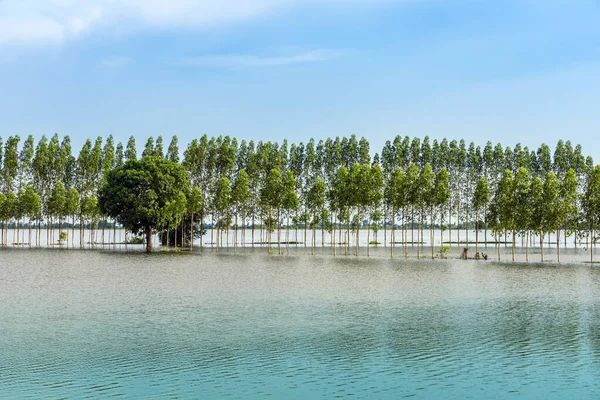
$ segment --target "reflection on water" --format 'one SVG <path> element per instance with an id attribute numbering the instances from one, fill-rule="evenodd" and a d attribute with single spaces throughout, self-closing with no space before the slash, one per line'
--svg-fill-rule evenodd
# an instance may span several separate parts
<path id="1" fill-rule="evenodd" d="M 600 398 L 600 269 L 582 265 L 518 264 L 448 261 L 407 261 L 377 257 L 371 259 L 322 256 L 270 257 L 256 251 L 241 255 L 204 253 L 184 254 L 154 254 L 84 251 L 0 250 L 0 398 L 144 397 L 169 398 L 390 398 L 566 398 Z"/>

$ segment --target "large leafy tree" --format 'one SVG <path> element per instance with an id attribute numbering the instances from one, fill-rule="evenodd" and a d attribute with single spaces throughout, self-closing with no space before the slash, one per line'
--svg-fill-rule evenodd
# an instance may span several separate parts
<path id="1" fill-rule="evenodd" d="M 108 172 L 105 183 L 99 191 L 99 204 L 101 212 L 113 218 L 135 234 L 142 232 L 146 235 L 146 252 L 152 252 L 152 233 L 154 229 L 161 227 L 164 222 L 179 215 L 168 215 L 174 213 L 179 213 L 180 209 L 165 206 L 171 202 L 176 202 L 181 198 L 181 194 L 187 195 L 190 190 L 190 181 L 185 169 L 179 164 L 157 157 L 146 157 L 138 161 L 129 159 L 122 167 L 116 168 Z"/>

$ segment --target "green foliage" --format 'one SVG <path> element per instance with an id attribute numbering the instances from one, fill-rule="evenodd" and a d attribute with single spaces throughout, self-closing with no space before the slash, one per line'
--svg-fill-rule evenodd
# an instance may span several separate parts
<path id="1" fill-rule="evenodd" d="M 60 233 L 58 241 L 61 243 L 66 242 L 68 238 L 68 233 L 64 231 Z"/>
<path id="2" fill-rule="evenodd" d="M 123 166 L 110 171 L 107 175 L 105 184 L 101 187 L 98 198 L 101 212 L 113 218 L 134 233 L 145 232 L 147 241 L 147 251 L 151 251 L 151 233 L 153 229 L 164 226 L 165 223 L 180 220 L 186 209 L 186 196 L 190 191 L 190 183 L 185 169 L 180 165 L 158 157 L 145 157 L 138 161 L 132 160 L 127 161 Z"/>

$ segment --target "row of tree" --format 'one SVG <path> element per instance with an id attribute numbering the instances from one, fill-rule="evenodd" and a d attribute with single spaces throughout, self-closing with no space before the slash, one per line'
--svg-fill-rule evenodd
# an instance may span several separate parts
<path id="1" fill-rule="evenodd" d="M 29 245 L 33 245 L 32 228 L 38 245 L 41 224 L 62 227 L 67 220 L 73 228 L 79 222 L 80 243 L 83 247 L 85 228 L 89 227 L 89 241 L 94 244 L 103 233 L 109 214 L 98 201 L 100 189 L 107 183 L 108 174 L 132 161 L 151 158 L 164 159 L 183 166 L 191 187 L 178 202 L 173 201 L 153 229 L 164 232 L 163 241 L 168 244 L 191 245 L 208 223 L 215 228 L 217 249 L 222 246 L 222 231 L 235 230 L 233 246 L 237 250 L 239 228 L 243 237 L 250 228 L 252 243 L 265 243 L 271 252 L 272 234 L 276 231 L 279 252 L 282 243 L 291 244 L 290 228 L 297 230 L 294 241 L 298 242 L 298 227 L 304 227 L 304 245 L 315 247 L 318 228 L 331 234 L 334 254 L 342 244 L 347 255 L 353 239 L 358 255 L 358 232 L 365 220 L 370 232 L 384 227 L 384 245 L 389 243 L 393 254 L 398 229 L 402 246 L 417 244 L 418 253 L 423 242 L 424 228 L 445 227 L 475 228 L 475 242 L 479 242 L 479 228 L 491 229 L 496 241 L 500 242 L 502 234 L 511 234 L 514 255 L 515 237 L 520 235 L 528 247 L 532 235 L 540 237 L 553 233 L 565 240 L 569 236 L 595 238 L 597 206 L 593 159 L 583 155 L 581 146 L 559 141 L 553 151 L 545 144 L 534 150 L 521 146 L 507 147 L 489 142 L 482 147 L 464 141 L 434 140 L 398 136 L 373 155 L 368 141 L 354 136 L 301 143 L 240 141 L 230 137 L 202 137 L 194 140 L 180 153 L 177 136 L 173 136 L 165 152 L 162 137 L 148 138 L 139 158 L 135 138 L 131 136 L 126 144 L 115 143 L 113 137 L 86 141 L 76 157 L 72 152 L 70 139 L 55 134 L 49 139 L 44 136 L 36 143 L 31 135 L 22 144 L 19 136 L 11 136 L 4 143 L 0 137 L 0 218 L 2 222 L 2 244 L 8 244 L 8 227 L 12 222 L 17 228 L 15 243 L 25 243 L 25 228 L 29 229 Z M 464 239 L 450 229 L 448 241 L 453 242 L 469 241 L 469 228 Z M 47 242 L 54 243 L 53 230 L 48 230 Z M 255 227 L 259 230 L 260 239 L 255 241 Z"/>

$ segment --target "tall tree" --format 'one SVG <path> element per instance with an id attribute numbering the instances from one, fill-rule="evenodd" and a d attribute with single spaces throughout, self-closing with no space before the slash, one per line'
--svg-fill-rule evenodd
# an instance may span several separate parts
<path id="1" fill-rule="evenodd" d="M 134 160 L 138 159 L 137 158 L 137 154 L 135 138 L 134 136 L 130 136 L 127 143 L 125 153 L 125 161 Z"/>
<path id="2" fill-rule="evenodd" d="M 474 192 L 472 204 L 473 211 L 475 212 L 475 217 L 476 247 L 476 253 L 479 253 L 478 247 L 479 241 L 479 226 L 480 216 L 482 213 L 485 214 L 487 205 L 490 199 L 490 194 L 487 180 L 485 176 L 482 176 L 478 181 Z"/>
<path id="3" fill-rule="evenodd" d="M 238 251 L 237 250 L 238 222 L 239 215 L 243 216 L 241 221 L 245 220 L 244 210 L 247 203 L 250 198 L 251 194 L 249 187 L 249 179 L 247 174 L 244 169 L 240 169 L 232 185 L 231 196 L 231 202 L 233 207 L 235 219 L 234 224 L 234 252 Z"/>
<path id="4" fill-rule="evenodd" d="M 175 134 L 170 143 L 168 148 L 166 157 L 171 161 L 177 163 L 179 163 L 180 159 L 179 155 L 178 138 Z"/>

